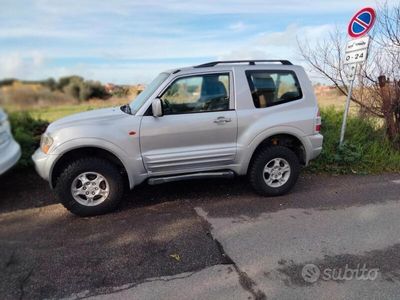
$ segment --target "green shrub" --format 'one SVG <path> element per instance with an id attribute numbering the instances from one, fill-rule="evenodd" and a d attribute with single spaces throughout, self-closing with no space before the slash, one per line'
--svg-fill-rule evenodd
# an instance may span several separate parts
<path id="1" fill-rule="evenodd" d="M 85 81 L 80 78 L 71 78 L 67 85 L 63 86 L 63 91 L 68 95 L 82 102 L 93 98 L 107 99 L 109 96 L 105 89 L 100 82 L 94 81 Z"/>
<path id="2" fill-rule="evenodd" d="M 81 83 L 76 81 L 71 81 L 69 84 L 63 87 L 63 92 L 69 96 L 76 99 L 79 99 L 80 91 L 80 89 Z"/>
<path id="3" fill-rule="evenodd" d="M 82 98 L 79 100 L 84 101 L 88 100 L 92 98 L 107 99 L 110 95 L 106 92 L 105 88 L 100 82 L 96 81 L 84 81 L 82 84 L 81 88 L 82 90 L 86 90 L 86 92 Z"/>
<path id="4" fill-rule="evenodd" d="M 325 172 L 341 174 L 346 173 L 374 173 L 396 171 L 400 171 L 400 152 L 394 148 L 392 142 L 385 138 L 385 131 L 379 124 L 377 120 L 354 116 L 350 116 L 348 120 L 345 138 L 345 142 L 342 147 L 338 146 L 343 112 L 335 110 L 334 108 L 321 109 L 322 123 L 322 133 L 324 136 L 324 143 L 322 153 L 316 160 L 311 162 L 307 170 L 315 172 Z"/>
<path id="5" fill-rule="evenodd" d="M 21 146 L 22 154 L 21 158 L 18 164 L 19 167 L 27 167 L 32 166 L 33 163 L 31 159 L 31 156 L 38 147 L 39 147 L 41 134 L 45 131 L 48 125 L 48 122 L 41 120 L 34 119 L 29 113 L 25 112 L 14 112 L 9 115 L 10 122 L 12 127 L 13 136 L 20 145 Z"/>
<path id="6" fill-rule="evenodd" d="M 83 78 L 79 76 L 75 75 L 70 76 L 62 77 L 58 80 L 57 87 L 60 91 L 63 91 L 65 87 L 69 85 L 71 82 L 75 82 L 75 83 L 84 81 L 83 80 Z"/>

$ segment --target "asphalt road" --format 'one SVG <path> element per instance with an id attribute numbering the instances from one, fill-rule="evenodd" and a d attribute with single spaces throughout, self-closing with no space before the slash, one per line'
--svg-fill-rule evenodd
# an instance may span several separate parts
<path id="1" fill-rule="evenodd" d="M 73 297 L 80 298 L 95 295 L 119 298 L 173 298 L 178 295 L 182 299 L 194 297 L 196 291 L 205 299 L 225 297 L 229 299 L 266 298 L 307 298 L 314 297 L 335 299 L 350 298 L 355 295 L 391 297 L 400 293 L 400 220 L 397 216 L 400 212 L 400 174 L 373 176 L 334 176 L 302 175 L 293 192 L 283 197 L 263 198 L 256 195 L 243 178 L 231 180 L 208 180 L 173 183 L 152 187 L 143 185 L 128 193 L 118 212 L 103 216 L 88 218 L 79 218 L 70 214 L 60 205 L 55 202 L 46 182 L 39 179 L 35 173 L 13 171 L 0 179 L 0 298 L 5 299 L 30 299 Z M 301 275 L 303 266 L 309 263 L 315 264 L 321 271 L 325 268 L 343 268 L 346 264 L 354 268 L 359 264 L 367 263 L 370 268 L 379 268 L 379 278 L 373 282 L 359 281 L 319 281 L 315 283 L 305 282 Z"/>

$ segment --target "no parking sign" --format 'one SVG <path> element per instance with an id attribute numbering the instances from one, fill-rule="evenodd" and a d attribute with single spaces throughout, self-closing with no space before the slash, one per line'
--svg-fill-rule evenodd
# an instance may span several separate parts
<path id="1" fill-rule="evenodd" d="M 358 38 L 363 36 L 369 32 L 373 26 L 375 22 L 376 18 L 376 14 L 374 9 L 369 7 L 366 7 L 357 12 L 352 18 L 348 26 L 348 34 L 353 38 Z"/>
<path id="2" fill-rule="evenodd" d="M 368 52 L 369 40 L 369 36 L 365 35 L 372 29 L 376 19 L 376 14 L 374 8 L 366 7 L 357 12 L 351 19 L 348 25 L 348 33 L 352 39 L 347 44 L 345 52 L 344 65 L 350 65 L 350 73 L 347 74 L 350 81 L 350 85 L 347 97 L 344 113 L 340 137 L 340 146 L 343 144 L 347 118 L 349 109 L 351 96 L 358 65 L 366 61 Z"/>

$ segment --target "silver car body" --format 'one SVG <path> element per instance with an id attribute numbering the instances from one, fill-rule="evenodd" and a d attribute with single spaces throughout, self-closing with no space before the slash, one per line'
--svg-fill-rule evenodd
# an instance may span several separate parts
<path id="1" fill-rule="evenodd" d="M 119 108 L 100 109 L 77 114 L 58 120 L 49 126 L 46 132 L 54 141 L 47 155 L 38 149 L 33 156 L 38 173 L 54 187 L 53 169 L 62 156 L 72 150 L 87 147 L 94 147 L 108 151 L 118 158 L 125 168 L 131 189 L 148 178 L 162 176 L 219 170 L 231 170 L 240 175 L 246 174 L 252 155 L 259 144 L 269 137 L 279 134 L 291 135 L 300 141 L 304 149 L 302 161 L 306 164 L 321 152 L 323 138 L 315 129 L 318 108 L 311 83 L 302 67 L 291 65 L 263 64 L 256 65 L 227 64 L 201 68 L 191 67 L 166 72 L 166 78 L 134 114 L 126 114 Z M 158 117 L 146 114 L 155 99 L 177 78 L 199 74 L 222 73 L 230 73 L 230 110 L 210 112 L 169 115 Z M 290 70 L 295 72 L 302 90 L 302 99 L 261 109 L 255 108 L 244 70 Z M 229 122 L 218 122 L 222 119 Z"/>
<path id="2" fill-rule="evenodd" d="M 19 145 L 14 139 L 11 133 L 11 129 L 7 114 L 0 107 L 0 175 L 7 171 L 17 163 L 21 155 L 21 150 Z"/>

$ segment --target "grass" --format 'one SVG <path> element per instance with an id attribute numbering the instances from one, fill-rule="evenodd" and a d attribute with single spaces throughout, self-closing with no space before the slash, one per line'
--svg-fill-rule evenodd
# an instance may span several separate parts
<path id="1" fill-rule="evenodd" d="M 95 109 L 108 107 L 117 106 L 128 103 L 130 101 L 126 98 L 113 98 L 105 101 L 103 100 L 93 100 L 86 102 L 78 104 L 72 104 L 60 105 L 37 107 L 28 107 L 25 109 L 18 106 L 5 106 L 6 110 L 10 112 L 28 112 L 33 119 L 40 120 L 44 120 L 50 122 L 52 122 L 63 117 L 80 112 L 87 111 Z"/>
<path id="2" fill-rule="evenodd" d="M 87 111 L 95 109 L 104 107 L 108 107 L 109 105 L 103 105 L 82 104 L 77 105 L 69 105 L 50 107 L 46 107 L 37 109 L 33 109 L 29 111 L 29 112 L 34 119 L 42 119 L 47 121 L 52 122 L 63 117 L 76 113 L 84 111 Z"/>
<path id="3" fill-rule="evenodd" d="M 311 162 L 310 166 L 306 169 L 311 172 L 321 172 L 337 174 L 353 173 L 360 174 L 392 172 L 400 172 L 400 151 L 395 149 L 390 141 L 385 136 L 384 129 L 376 119 L 361 118 L 354 114 L 350 115 L 348 120 L 345 138 L 345 144 L 341 147 L 338 146 L 343 112 L 332 107 L 321 109 L 322 120 L 322 133 L 324 137 L 323 151 L 317 160 Z"/>
<path id="4" fill-rule="evenodd" d="M 14 137 L 21 146 L 22 154 L 20 159 L 18 163 L 18 167 L 22 168 L 31 167 L 34 165 L 30 157 L 39 146 L 41 135 L 46 129 L 48 125 L 48 122 L 43 120 L 35 119 L 27 112 L 13 112 L 9 114 L 9 119 L 11 123 L 12 127 L 12 132 Z"/>

